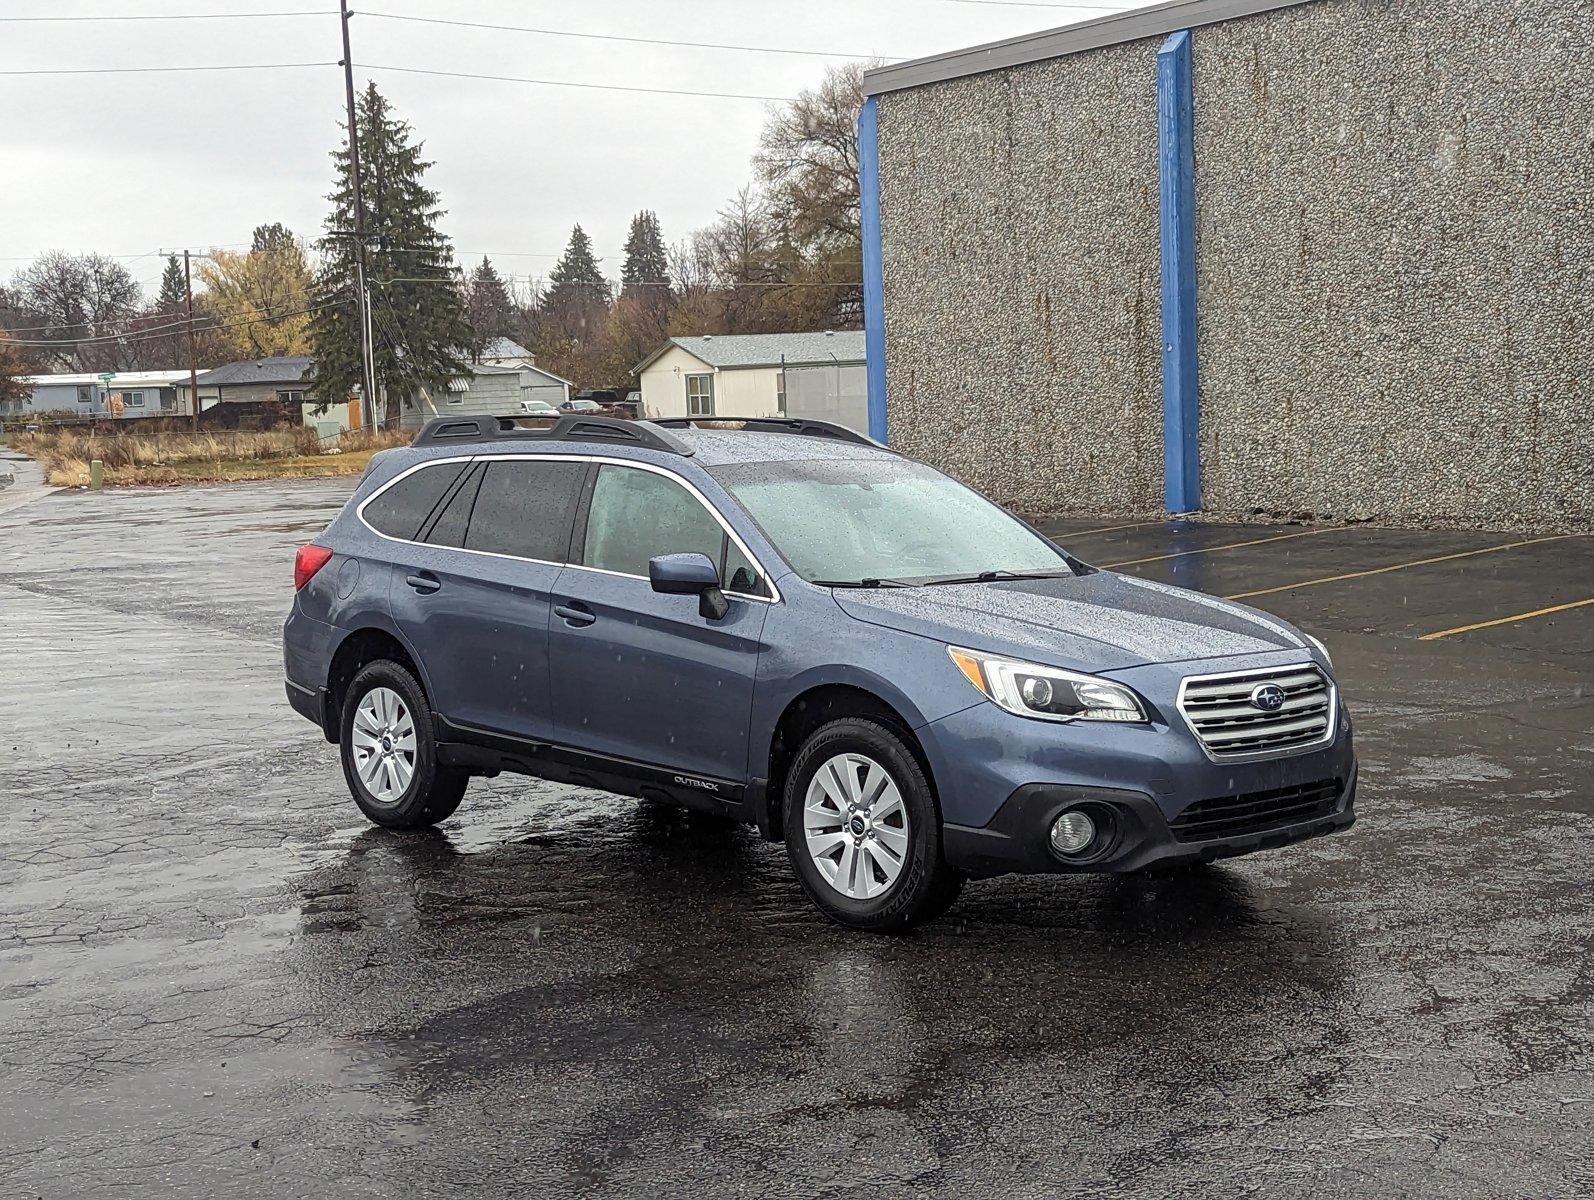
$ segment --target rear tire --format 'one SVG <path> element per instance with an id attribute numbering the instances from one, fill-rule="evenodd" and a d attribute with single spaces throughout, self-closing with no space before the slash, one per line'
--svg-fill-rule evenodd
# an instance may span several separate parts
<path id="1" fill-rule="evenodd" d="M 408 668 L 389 660 L 378 660 L 363 667 L 351 682 L 344 696 L 340 726 L 340 753 L 346 782 L 358 807 L 374 823 L 394 829 L 418 829 L 438 823 L 457 811 L 470 776 L 466 770 L 437 763 L 432 713 L 423 689 Z"/>
<path id="2" fill-rule="evenodd" d="M 955 900 L 966 877 L 946 864 L 942 852 L 940 812 L 925 772 L 899 735 L 883 724 L 862 718 L 842 718 L 822 726 L 807 739 L 790 765 L 783 796 L 784 830 L 788 854 L 800 883 L 816 906 L 835 922 L 864 931 L 895 933 L 940 916 Z"/>

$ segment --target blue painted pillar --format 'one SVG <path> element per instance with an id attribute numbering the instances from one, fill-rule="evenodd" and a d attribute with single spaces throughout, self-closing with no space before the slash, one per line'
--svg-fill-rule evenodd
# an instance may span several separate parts
<path id="1" fill-rule="evenodd" d="M 867 97 L 858 119 L 860 217 L 864 316 L 866 339 L 866 374 L 869 435 L 882 443 L 887 439 L 885 346 L 885 318 L 883 286 L 876 98 Z"/>
<path id="2" fill-rule="evenodd" d="M 1157 55 L 1160 205 L 1162 354 L 1163 369 L 1165 505 L 1168 512 L 1186 512 L 1200 509 L 1196 320 L 1194 156 L 1194 124 L 1190 34 L 1188 30 L 1169 35 Z"/>

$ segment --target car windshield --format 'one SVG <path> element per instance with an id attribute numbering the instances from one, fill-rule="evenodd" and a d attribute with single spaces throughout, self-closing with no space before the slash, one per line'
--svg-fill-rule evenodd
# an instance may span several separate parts
<path id="1" fill-rule="evenodd" d="M 1073 574 L 1074 564 L 1058 549 L 985 497 L 927 466 L 902 459 L 870 458 L 743 464 L 713 470 L 797 572 L 811 582 L 882 586 L 1017 575 Z"/>
<path id="2" fill-rule="evenodd" d="M 595 402 L 590 400 L 576 400 L 571 403 L 570 407 L 574 410 L 581 411 L 592 411 L 600 408 L 601 406 Z"/>

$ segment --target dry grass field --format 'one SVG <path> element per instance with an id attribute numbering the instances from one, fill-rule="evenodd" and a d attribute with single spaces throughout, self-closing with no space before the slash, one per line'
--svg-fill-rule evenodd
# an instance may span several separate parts
<path id="1" fill-rule="evenodd" d="M 49 484 L 68 488 L 88 485 L 91 460 L 98 458 L 103 464 L 106 486 L 149 486 L 285 478 L 307 478 L 360 474 L 375 451 L 409 442 L 411 435 L 397 431 L 346 434 L 334 450 L 324 449 L 312 428 L 299 427 L 265 431 L 218 430 L 214 432 L 100 435 L 73 430 L 51 429 L 13 434 L 10 445 L 40 462 Z"/>

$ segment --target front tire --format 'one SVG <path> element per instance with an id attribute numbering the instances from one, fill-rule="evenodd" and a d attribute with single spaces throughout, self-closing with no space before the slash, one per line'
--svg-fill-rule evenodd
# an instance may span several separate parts
<path id="1" fill-rule="evenodd" d="M 843 718 L 820 727 L 800 748 L 788 771 L 783 799 L 785 842 L 794 871 L 811 900 L 827 917 L 849 927 L 874 932 L 899 932 L 941 915 L 957 897 L 965 878 L 942 859 L 940 812 L 925 772 L 899 735 L 883 724 L 862 718 Z"/>
<path id="2" fill-rule="evenodd" d="M 346 782 L 358 807 L 374 823 L 396 829 L 419 829 L 447 819 L 459 807 L 469 778 L 467 771 L 438 764 L 431 709 L 421 685 L 406 667 L 385 659 L 362 667 L 346 691 L 341 715 L 340 752 Z"/>

